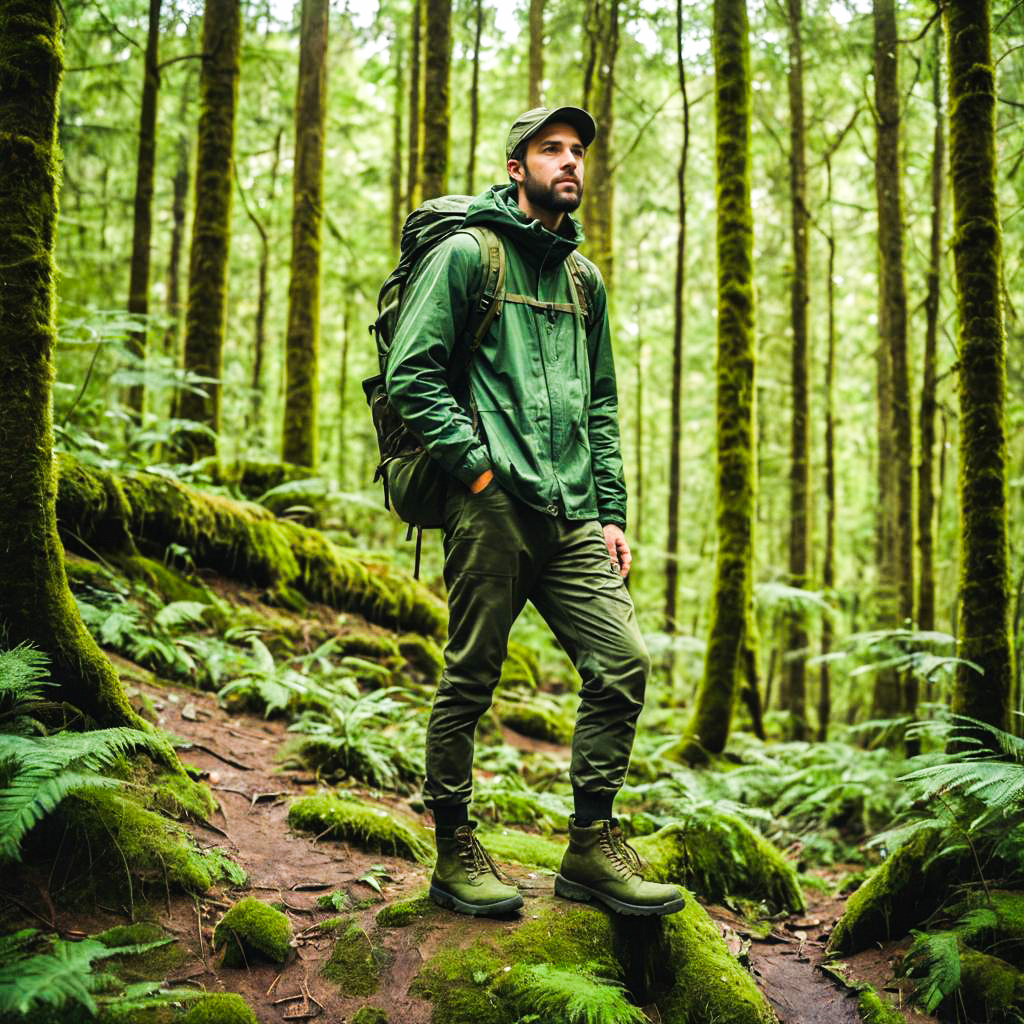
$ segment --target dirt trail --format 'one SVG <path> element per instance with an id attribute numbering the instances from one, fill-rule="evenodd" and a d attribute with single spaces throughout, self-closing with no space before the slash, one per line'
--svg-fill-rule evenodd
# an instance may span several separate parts
<path id="1" fill-rule="evenodd" d="M 480 935 L 516 927 L 518 915 L 507 921 L 465 919 L 436 908 L 411 927 L 375 929 L 375 918 L 384 903 L 408 898 L 426 887 L 428 869 L 400 858 L 364 852 L 346 843 L 314 839 L 291 832 L 286 820 L 289 799 L 314 789 L 317 781 L 305 774 L 278 770 L 277 755 L 287 735 L 284 723 L 224 712 L 211 695 L 152 683 L 138 667 L 117 659 L 123 678 L 157 709 L 159 725 L 193 745 L 181 751 L 182 759 L 202 772 L 222 806 L 208 826 L 190 826 L 201 846 L 224 848 L 249 874 L 248 894 L 285 906 L 298 940 L 296 959 L 284 967 L 253 965 L 247 970 L 218 969 L 211 951 L 213 926 L 238 895 L 224 888 L 200 899 L 168 893 L 160 923 L 190 951 L 191 959 L 174 974 L 174 981 L 199 985 L 210 991 L 239 991 L 263 1023 L 310 1019 L 346 1024 L 361 1005 L 378 1006 L 387 1011 L 393 1024 L 429 1024 L 431 1004 L 410 996 L 407 989 L 422 965 L 441 945 L 467 947 Z M 852 1024 L 858 1020 L 856 997 L 815 967 L 824 953 L 822 937 L 842 908 L 834 901 L 809 908 L 806 917 L 778 923 L 771 938 L 751 941 L 749 955 L 754 974 L 784 1024 Z M 360 924 L 384 950 L 380 989 L 371 996 L 348 998 L 320 976 L 320 969 L 331 953 L 333 937 L 317 935 L 314 925 L 338 914 L 315 905 L 318 894 L 343 891 Z M 550 875 L 514 867 L 510 871 L 524 890 L 526 917 L 552 902 Z M 95 931 L 126 921 L 111 908 L 88 922 L 57 909 L 57 928 Z M 736 952 L 743 946 L 745 924 L 726 909 L 712 906 L 709 911 Z M 362 880 L 372 871 L 383 891 Z M 397 797 L 391 803 L 410 813 Z"/>

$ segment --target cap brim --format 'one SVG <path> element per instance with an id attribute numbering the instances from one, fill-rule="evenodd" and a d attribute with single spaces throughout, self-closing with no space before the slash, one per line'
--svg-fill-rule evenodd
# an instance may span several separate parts
<path id="1" fill-rule="evenodd" d="M 562 122 L 567 123 L 575 128 L 583 145 L 588 148 L 595 138 L 597 129 L 593 117 L 586 111 L 581 108 L 572 106 L 566 106 L 555 109 L 525 137 L 531 137 L 545 125 Z"/>

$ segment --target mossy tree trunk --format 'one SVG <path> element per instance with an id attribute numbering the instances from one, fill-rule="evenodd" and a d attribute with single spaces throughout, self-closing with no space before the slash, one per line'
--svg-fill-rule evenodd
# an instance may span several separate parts
<path id="1" fill-rule="evenodd" d="M 422 81 L 422 33 L 424 0 L 415 0 L 412 12 L 408 113 L 408 143 L 406 189 L 406 203 L 408 212 L 419 206 L 420 199 L 421 169 L 420 164 L 422 125 L 421 87 Z"/>
<path id="2" fill-rule="evenodd" d="M 530 0 L 528 21 L 529 37 L 528 83 L 527 109 L 531 109 L 541 106 L 543 98 L 544 58 L 544 20 L 545 0 Z"/>
<path id="3" fill-rule="evenodd" d="M 189 145 L 187 133 L 182 132 L 177 139 L 177 161 L 172 183 L 172 208 L 171 215 L 172 225 L 166 276 L 166 312 L 170 322 L 165 333 L 163 344 L 164 353 L 169 356 L 177 363 L 181 321 L 180 273 L 181 253 L 184 240 L 186 209 L 189 185 Z"/>
<path id="4" fill-rule="evenodd" d="M 390 237 L 393 262 L 397 263 L 400 245 L 401 231 L 404 217 L 403 206 L 402 176 L 403 172 L 402 154 L 402 143 L 403 125 L 402 110 L 405 93 L 403 59 L 403 41 L 399 21 L 395 21 L 391 46 L 394 78 L 394 94 L 392 118 L 392 143 L 390 181 Z"/>
<path id="5" fill-rule="evenodd" d="M 683 0 L 676 0 L 676 63 L 682 103 L 682 146 L 677 172 L 678 223 L 674 288 L 674 304 L 671 391 L 671 419 L 669 445 L 669 478 L 665 575 L 664 630 L 671 635 L 678 630 L 678 593 L 680 538 L 679 522 L 682 490 L 681 470 L 682 418 L 685 324 L 685 277 L 687 210 L 686 177 L 690 132 L 690 112 L 683 55 Z"/>
<path id="6" fill-rule="evenodd" d="M 466 177 L 466 192 L 472 196 L 475 191 L 475 173 L 476 155 L 479 126 L 479 89 L 480 67 L 480 50 L 484 16 L 482 0 L 475 0 L 474 9 L 474 35 L 470 95 L 470 130 Z"/>
<path id="7" fill-rule="evenodd" d="M 149 0 L 147 44 L 145 54 L 138 140 L 128 307 L 130 313 L 144 317 L 149 313 L 148 298 L 152 225 L 152 205 L 155 172 L 157 104 L 160 80 L 158 57 L 161 0 Z M 128 389 L 127 403 L 129 409 L 139 421 L 144 410 L 145 389 L 141 380 Z M 145 327 L 129 334 L 129 348 L 141 365 L 145 363 L 147 344 L 147 331 Z"/>
<path id="8" fill-rule="evenodd" d="M 283 461 L 315 469 L 318 459 L 318 382 L 323 175 L 326 96 L 326 62 L 329 10 L 328 0 L 303 0 L 298 80 L 296 98 L 291 261 L 288 300 L 284 415 L 282 433 L 282 455 Z"/>
<path id="9" fill-rule="evenodd" d="M 981 674 L 965 664 L 958 666 L 952 709 L 1008 730 L 1012 681 L 1012 642 L 1009 632 L 1010 583 L 1008 568 L 1007 455 L 1005 416 L 1006 372 L 1004 323 L 1000 292 L 1001 235 L 996 186 L 995 125 L 995 70 L 991 56 L 990 8 L 986 0 L 951 0 L 943 7 L 948 47 L 950 128 L 950 163 L 954 218 L 953 248 L 959 325 L 960 475 L 959 479 L 961 567 L 958 655 L 982 668 Z"/>
<path id="10" fill-rule="evenodd" d="M 907 357 L 907 320 L 903 262 L 903 236 L 899 147 L 900 111 L 897 29 L 894 0 L 874 0 L 874 63 L 876 130 L 875 186 L 878 215 L 880 326 L 879 362 L 880 372 L 879 475 L 883 489 L 878 506 L 885 517 L 880 565 L 879 625 L 885 628 L 903 627 L 913 616 L 913 472 L 909 377 Z M 916 678 L 909 672 L 902 682 L 892 670 L 877 673 L 872 712 L 881 718 L 916 710 Z"/>
<path id="11" fill-rule="evenodd" d="M 918 629 L 929 631 L 935 628 L 934 520 L 935 516 L 934 463 L 937 371 L 936 365 L 940 296 L 941 255 L 942 251 L 945 136 L 944 116 L 942 99 L 941 34 L 937 29 L 934 37 L 933 66 L 933 101 L 935 117 L 931 172 L 931 233 L 925 304 L 926 322 L 922 386 L 919 410 L 919 433 L 920 459 L 918 469 L 918 546 L 920 555 L 916 622 Z"/>
<path id="12" fill-rule="evenodd" d="M 215 381 L 205 385 L 205 393 L 182 392 L 179 402 L 179 416 L 202 423 L 216 433 L 220 424 L 222 352 L 226 313 L 227 266 L 230 243 L 230 221 L 232 190 L 232 169 L 236 115 L 241 29 L 240 0 L 206 0 L 203 21 L 202 60 L 195 194 L 195 208 L 192 231 L 184 351 L 185 369 Z M 196 432 L 189 439 L 189 456 L 194 458 L 216 454 L 216 442 L 211 436 Z"/>
<path id="13" fill-rule="evenodd" d="M 805 590 L 808 585 L 810 498 L 809 440 L 808 240 L 809 219 L 807 210 L 801 0 L 788 0 L 789 53 L 788 86 L 790 121 L 790 192 L 792 257 L 793 261 L 790 293 L 792 341 L 791 364 L 791 389 L 792 403 L 789 502 L 790 518 L 788 564 L 790 585 Z M 797 741 L 807 737 L 806 683 L 806 653 L 809 640 L 803 615 L 798 609 L 787 616 L 787 644 L 789 656 L 783 692 L 783 708 L 790 714 L 792 735 Z"/>
<path id="14" fill-rule="evenodd" d="M 60 157 L 57 145 L 57 115 L 63 70 L 62 13 L 57 0 L 4 0 L 0 38 L 0 223 L 4 227 L 0 248 L 4 276 L 0 318 L 0 377 L 4 384 L 4 442 L 0 447 L 0 643 L 9 648 L 28 641 L 49 655 L 52 677 L 59 689 L 52 697 L 72 704 L 95 723 L 105 725 L 141 725 L 126 699 L 117 674 L 83 626 L 67 583 L 55 514 L 57 480 L 53 449 L 52 388 L 55 375 L 55 240 Z"/>
<path id="15" fill-rule="evenodd" d="M 426 32 L 424 56 L 423 153 L 421 186 L 423 200 L 443 195 L 447 192 L 450 134 L 450 106 L 449 102 L 452 35 L 451 26 L 452 7 L 451 0 L 426 0 Z"/>
<path id="16" fill-rule="evenodd" d="M 613 294 L 614 259 L 613 252 L 614 185 L 611 166 L 614 126 L 615 69 L 619 42 L 619 0 L 588 0 L 584 22 L 586 56 L 583 87 L 583 106 L 592 112 L 598 125 L 597 135 L 587 154 L 583 211 L 583 220 L 587 243 L 587 254 L 599 268 L 609 293 Z"/>
<path id="17" fill-rule="evenodd" d="M 738 685 L 750 669 L 743 663 L 750 622 L 752 579 L 754 493 L 754 368 L 753 224 L 750 202 L 750 89 L 748 26 L 745 0 L 714 0 L 714 24 L 718 294 L 716 390 L 717 506 L 716 518 L 718 541 L 710 626 L 704 672 L 692 720 L 673 754 L 685 760 L 697 760 L 707 752 L 721 752 L 728 738 Z"/>

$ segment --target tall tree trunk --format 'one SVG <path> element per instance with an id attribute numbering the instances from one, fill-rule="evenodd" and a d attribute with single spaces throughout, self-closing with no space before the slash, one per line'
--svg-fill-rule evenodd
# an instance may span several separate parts
<path id="1" fill-rule="evenodd" d="M 541 106 L 543 101 L 544 56 L 544 16 L 545 0 L 530 0 L 529 13 L 529 63 L 527 108 L 533 109 Z"/>
<path id="2" fill-rule="evenodd" d="M 677 614 L 680 542 L 679 523 L 681 501 L 682 385 L 684 371 L 686 225 L 687 206 L 686 181 L 690 128 L 689 119 L 690 115 L 683 55 L 683 0 L 676 0 L 676 50 L 678 79 L 682 103 L 682 146 L 677 173 L 678 222 L 675 273 L 671 393 L 671 419 L 669 453 L 669 479 L 665 578 L 664 631 L 671 634 L 678 630 Z"/>
<path id="3" fill-rule="evenodd" d="M 939 315 L 943 214 L 945 135 L 942 89 L 941 33 L 936 30 L 933 57 L 933 101 L 935 118 L 931 174 L 931 239 L 925 305 L 926 323 L 922 387 L 919 412 L 920 460 L 918 471 L 918 544 L 920 556 L 916 623 L 919 629 L 929 631 L 935 628 L 934 514 L 935 510 L 934 470 L 937 336 Z"/>
<path id="4" fill-rule="evenodd" d="M 293 187 L 292 242 L 286 346 L 285 402 L 282 435 L 282 459 L 298 465 L 315 468 L 318 460 L 317 414 L 320 300 L 320 261 L 323 209 L 323 171 L 326 94 L 326 62 L 329 10 L 328 0 L 303 0 L 299 69 L 296 102 L 296 130 Z"/>
<path id="5" fill-rule="evenodd" d="M 68 586 L 56 524 L 56 465 L 53 455 L 52 386 L 55 374 L 55 238 L 58 210 L 57 187 L 60 159 L 57 143 L 57 117 L 63 69 L 62 10 L 56 0 L 5 0 L 0 38 L 0 177 L 0 265 L 3 269 L 3 300 L 0 304 L 0 378 L 3 382 L 3 443 L 0 447 L 0 643 L 8 649 L 25 642 L 34 644 L 50 657 L 52 679 L 59 686 L 52 699 L 66 701 L 101 725 L 142 725 L 128 703 L 116 672 L 83 626 Z"/>
<path id="6" fill-rule="evenodd" d="M 752 670 L 744 661 L 750 624 L 755 487 L 754 474 L 754 366 L 753 224 L 750 202 L 750 91 L 748 26 L 745 0 L 714 0 L 718 299 L 716 380 L 717 516 L 718 544 L 709 635 L 704 672 L 692 720 L 673 754 L 685 760 L 698 760 L 707 752 L 721 752 L 728 738 L 738 685 Z"/>
<path id="7" fill-rule="evenodd" d="M 996 186 L 994 65 L 991 57 L 990 8 L 986 0 L 951 0 L 943 7 L 948 45 L 951 173 L 954 217 L 954 257 L 959 327 L 961 608 L 959 617 L 958 656 L 981 667 L 981 674 L 964 662 L 958 666 L 952 709 L 1008 731 L 1012 682 L 1012 643 L 1009 631 L 1010 585 L 1008 566 L 1007 455 L 1005 419 L 1006 372 L 1004 323 L 1000 291 L 1001 235 Z"/>
<path id="8" fill-rule="evenodd" d="M 407 210 L 411 211 L 419 205 L 420 199 L 421 171 L 420 161 L 422 126 L 421 90 L 422 68 L 422 33 L 424 0 L 414 0 L 410 49 L 410 66 L 408 128 L 408 156 L 406 186 L 406 196 Z"/>
<path id="9" fill-rule="evenodd" d="M 424 57 L 423 153 L 422 172 L 422 198 L 427 200 L 447 193 L 450 122 L 449 95 L 452 34 L 451 29 L 451 0 L 426 0 L 426 33 Z"/>
<path id="10" fill-rule="evenodd" d="M 809 360 L 808 322 L 808 212 L 807 208 L 802 39 L 802 0 L 788 0 L 789 42 L 788 88 L 790 119 L 790 193 L 793 266 L 791 286 L 791 320 L 793 337 L 791 363 L 792 408 L 791 434 L 789 567 L 790 585 L 805 590 L 808 585 L 809 538 L 809 416 L 808 364 Z M 793 739 L 804 740 L 807 735 L 806 683 L 806 653 L 809 640 L 802 613 L 794 611 L 787 616 L 787 644 L 790 654 L 788 659 L 784 709 L 790 714 Z"/>
<path id="11" fill-rule="evenodd" d="M 483 22 L 483 7 L 482 0 L 475 0 L 474 13 L 474 36 L 470 98 L 470 126 L 469 149 L 466 177 L 467 183 L 466 190 L 469 195 L 475 194 L 475 172 L 476 154 L 479 126 L 479 97 L 480 51 Z"/>
<path id="12" fill-rule="evenodd" d="M 177 141 L 177 163 L 172 182 L 172 227 L 167 269 L 167 292 L 166 311 L 170 322 L 164 335 L 163 350 L 177 366 L 179 359 L 178 350 L 181 324 L 180 271 L 181 251 L 184 239 L 186 208 L 189 185 L 189 159 L 190 149 L 187 135 L 183 130 Z"/>
<path id="13" fill-rule="evenodd" d="M 614 184 L 611 172 L 611 162 L 614 128 L 615 67 L 619 41 L 619 0 L 588 0 L 584 26 L 588 50 L 584 76 L 584 107 L 592 111 L 598 126 L 598 133 L 587 154 L 586 183 L 583 218 L 588 254 L 598 267 L 610 294 L 613 294 L 613 246 Z"/>
<path id="14" fill-rule="evenodd" d="M 157 104 L 160 80 L 158 57 L 161 0 L 149 0 L 147 44 L 144 61 L 144 72 L 138 140 L 128 307 L 129 313 L 143 317 L 148 315 L 148 298 L 152 225 L 152 205 L 155 172 Z M 146 355 L 148 329 L 144 327 L 129 334 L 128 347 L 139 363 L 136 369 L 141 371 Z M 145 398 L 144 383 L 140 380 L 129 388 L 127 399 L 128 408 L 137 420 L 141 422 Z"/>
<path id="15" fill-rule="evenodd" d="M 894 0 L 874 0 L 874 62 L 876 130 L 876 197 L 877 201 L 880 296 L 880 378 L 880 414 L 889 418 L 879 425 L 879 434 L 888 436 L 888 446 L 879 448 L 880 469 L 886 488 L 879 502 L 886 515 L 882 608 L 885 619 L 880 624 L 887 628 L 902 627 L 913 615 L 912 439 L 907 354 L 906 299 L 903 268 L 903 238 L 899 144 L 900 119 L 898 69 L 898 43 Z M 916 678 L 909 672 L 902 682 L 889 670 L 877 675 L 872 713 L 886 717 L 905 711 L 913 714 L 917 708 Z"/>
<path id="16" fill-rule="evenodd" d="M 218 431 L 220 425 L 222 353 L 226 314 L 227 268 L 229 250 L 233 159 L 241 31 L 241 0 L 207 0 L 203 20 L 203 58 L 200 82 L 200 110 L 195 188 L 195 209 L 192 232 L 184 352 L 185 370 L 214 379 L 201 395 L 186 390 L 179 398 L 180 415 Z M 187 456 L 194 458 L 216 454 L 216 441 L 207 434 L 196 432 L 189 436 Z"/>
<path id="17" fill-rule="evenodd" d="M 346 453 L 346 420 L 349 367 L 349 352 L 352 310 L 351 297 L 351 286 L 347 280 L 343 283 L 344 298 L 340 360 L 339 389 L 339 440 L 336 466 L 338 475 L 339 487 L 345 491 L 347 466 Z"/>
<path id="18" fill-rule="evenodd" d="M 393 262 L 397 262 L 400 247 L 401 231 L 404 218 L 402 184 L 402 139 L 403 127 L 402 110 L 404 98 L 403 41 L 398 21 L 395 22 L 392 50 L 394 69 L 394 106 L 392 118 L 392 153 L 390 181 L 391 206 L 390 213 L 390 236 Z"/>

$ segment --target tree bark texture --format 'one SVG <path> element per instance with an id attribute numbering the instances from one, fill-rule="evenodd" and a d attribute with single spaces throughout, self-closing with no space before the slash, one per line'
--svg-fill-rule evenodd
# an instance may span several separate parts
<path id="1" fill-rule="evenodd" d="M 682 485 L 681 476 L 682 420 L 685 326 L 686 215 L 686 176 L 690 133 L 689 110 L 683 54 L 683 0 L 676 0 L 676 50 L 678 78 L 682 102 L 683 140 L 677 174 L 678 225 L 673 299 L 674 303 L 671 396 L 671 420 L 669 446 L 669 477 L 665 578 L 664 631 L 670 634 L 678 630 L 677 615 L 680 543 L 679 523 Z"/>
<path id="2" fill-rule="evenodd" d="M 727 740 L 738 686 L 750 669 L 742 664 L 751 610 L 754 494 L 754 368 L 753 224 L 750 202 L 750 90 L 748 27 L 745 0 L 714 0 L 718 302 L 716 379 L 717 505 L 716 517 L 718 541 L 709 635 L 704 672 L 694 713 L 678 754 L 685 759 L 697 759 L 705 752 L 721 752 Z"/>
<path id="3" fill-rule="evenodd" d="M 483 0 L 476 0 L 474 7 L 474 37 L 470 97 L 470 125 L 469 148 L 466 177 L 467 184 L 466 193 L 472 196 L 475 192 L 475 169 L 479 127 L 479 91 L 481 38 L 483 25 Z"/>
<path id="4" fill-rule="evenodd" d="M 452 37 L 451 24 L 451 0 L 426 0 L 426 32 L 424 60 L 423 149 L 421 185 L 423 200 L 443 195 L 447 192 L 450 122 L 450 72 Z"/>
<path id="5" fill-rule="evenodd" d="M 420 160 L 422 128 L 421 84 L 422 76 L 422 32 L 424 0 L 415 0 L 412 15 L 412 27 L 410 49 L 410 70 L 408 116 L 408 156 L 406 186 L 407 211 L 411 212 L 419 205 L 421 174 Z"/>
<path id="6" fill-rule="evenodd" d="M 180 277 L 181 252 L 184 240 L 186 209 L 189 186 L 189 144 L 187 135 L 182 131 L 177 140 L 177 163 L 172 182 L 172 226 L 167 269 L 167 295 L 166 310 L 170 323 L 164 336 L 163 349 L 177 364 L 181 314 Z"/>
<path id="7" fill-rule="evenodd" d="M 789 478 L 790 518 L 788 565 L 791 586 L 805 590 L 808 585 L 810 496 L 809 437 L 808 240 L 809 219 L 807 210 L 801 0 L 788 0 L 789 42 L 788 88 L 790 120 L 790 188 L 792 256 L 793 262 L 790 293 L 792 338 L 791 369 L 792 409 L 790 474 Z M 793 739 L 804 740 L 807 735 L 806 681 L 806 655 L 809 639 L 803 616 L 798 609 L 787 615 L 787 645 L 789 653 L 786 678 L 784 710 L 790 713 Z"/>
<path id="8" fill-rule="evenodd" d="M 328 0 L 303 0 L 299 67 L 295 120 L 296 128 L 293 185 L 292 240 L 286 344 L 285 402 L 282 435 L 282 459 L 287 462 L 315 469 L 318 457 L 318 382 L 323 175 L 326 92 L 326 62 L 329 10 Z"/>
<path id="9" fill-rule="evenodd" d="M 59 686 L 53 700 L 66 700 L 99 725 L 140 725 L 127 701 L 116 672 L 85 629 L 67 583 L 56 521 L 57 472 L 53 454 L 52 388 L 55 375 L 55 236 L 58 212 L 57 187 L 60 159 L 57 143 L 57 116 L 64 63 L 61 39 L 62 11 L 56 0 L 5 0 L 0 45 L 0 225 L 0 265 L 4 266 L 0 305 L 0 378 L 4 383 L 4 442 L 0 447 L 0 641 L 6 648 L 30 642 L 49 655 L 52 680 Z"/>
<path id="10" fill-rule="evenodd" d="M 882 627 L 899 628 L 913 616 L 913 493 L 912 438 L 908 363 L 906 298 L 903 267 L 903 236 L 899 148 L 900 114 L 897 31 L 894 0 L 874 0 L 874 58 L 876 133 L 876 158 L 875 179 L 878 220 L 880 303 L 880 377 L 887 372 L 888 382 L 880 382 L 880 416 L 887 416 L 887 422 L 880 422 L 879 471 L 886 488 L 878 504 L 886 519 L 880 575 Z M 884 717 L 916 709 L 916 678 L 909 672 L 902 683 L 887 670 L 877 674 L 873 714 Z M 881 439 L 884 433 L 889 439 L 884 451 Z"/>
<path id="11" fill-rule="evenodd" d="M 597 123 L 598 132 L 587 153 L 583 215 L 584 228 L 587 240 L 587 254 L 600 270 L 609 293 L 613 295 L 613 247 L 614 185 L 611 173 L 611 166 L 614 125 L 615 67 L 619 41 L 619 0 L 587 0 L 584 28 L 588 53 L 584 76 L 584 107 L 591 111 Z"/>
<path id="12" fill-rule="evenodd" d="M 185 330 L 184 361 L 186 370 L 215 380 L 205 385 L 205 394 L 182 392 L 179 404 L 180 415 L 218 431 L 220 423 L 222 353 L 226 314 L 227 268 L 230 240 L 230 220 L 232 193 L 232 170 L 239 70 L 241 17 L 240 0 L 207 0 L 203 22 L 203 58 L 200 81 L 200 108 L 195 193 Z M 189 437 L 190 456 L 194 458 L 215 454 L 217 444 L 212 437 L 196 432 Z"/>
<path id="13" fill-rule="evenodd" d="M 950 138 L 949 142 L 954 221 L 953 245 L 959 328 L 960 476 L 959 480 L 961 569 L 958 656 L 980 666 L 981 673 L 964 664 L 958 665 L 952 709 L 1008 731 L 1012 680 L 1012 643 L 1009 631 L 1010 585 L 1008 566 L 1007 451 L 1005 422 L 1006 348 L 1000 290 L 1001 233 L 996 188 L 995 124 L 995 70 L 991 56 L 990 9 L 986 0 L 950 0 L 944 9 L 948 49 Z"/>
<path id="14" fill-rule="evenodd" d="M 544 55 L 544 18 L 545 0 L 530 0 L 529 13 L 529 57 L 527 109 L 533 109 L 542 105 L 543 99 Z"/>
<path id="15" fill-rule="evenodd" d="M 916 623 L 918 629 L 928 631 L 935 629 L 934 521 L 935 517 L 934 457 L 935 440 L 937 335 L 938 331 L 943 221 L 945 134 L 942 87 L 940 32 L 936 31 L 933 58 L 933 101 L 935 116 L 931 173 L 931 233 L 925 304 L 926 322 L 922 386 L 919 411 L 919 431 L 920 459 L 918 470 L 918 524 L 919 572 Z"/>
<path id="16" fill-rule="evenodd" d="M 144 317 L 149 313 L 148 300 L 152 222 L 152 205 L 155 172 L 157 104 L 160 80 L 158 57 L 161 0 L 149 0 L 147 44 L 145 54 L 138 140 L 128 307 L 129 313 Z M 147 330 L 144 325 L 141 330 L 131 332 L 128 342 L 129 349 L 139 362 L 139 370 L 144 364 L 147 345 Z M 128 389 L 127 403 L 129 409 L 140 421 L 144 410 L 145 385 L 140 381 Z"/>
<path id="17" fill-rule="evenodd" d="M 403 125 L 402 110 L 405 93 L 403 59 L 403 41 L 399 25 L 396 21 L 393 38 L 392 53 L 394 72 L 394 107 L 392 117 L 392 143 L 390 185 L 391 206 L 390 213 L 390 237 L 393 262 L 397 263 L 399 254 L 402 224 L 404 220 L 402 182 L 403 162 L 402 143 Z"/>

